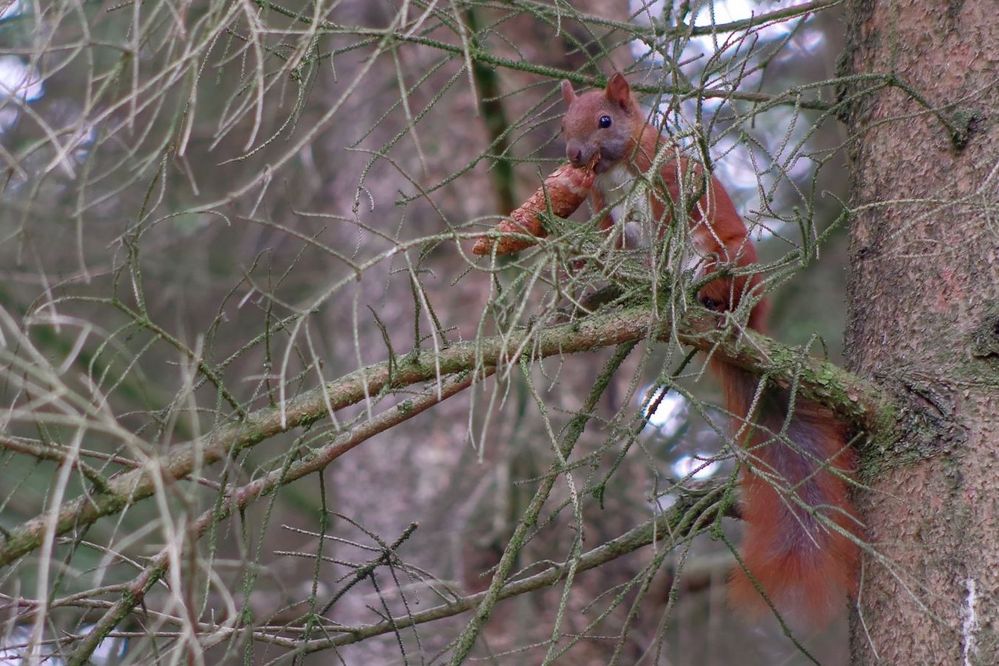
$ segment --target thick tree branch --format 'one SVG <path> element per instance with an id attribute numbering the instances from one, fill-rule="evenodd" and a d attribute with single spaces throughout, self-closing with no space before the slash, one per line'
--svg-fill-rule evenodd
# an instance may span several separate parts
<path id="1" fill-rule="evenodd" d="M 828 406 L 843 420 L 877 438 L 891 438 L 894 431 L 896 408 L 894 400 L 878 386 L 834 364 L 808 356 L 799 349 L 782 344 L 768 337 L 752 331 L 743 331 L 737 340 L 726 330 L 716 326 L 716 316 L 710 315 L 690 317 L 679 325 L 676 335 L 677 341 L 724 359 L 732 364 L 784 384 L 797 383 L 799 397 Z"/>
<path id="2" fill-rule="evenodd" d="M 632 307 L 545 329 L 527 330 L 452 345 L 435 356 L 427 351 L 415 351 L 399 360 L 367 366 L 285 402 L 282 406 L 253 411 L 244 421 L 222 426 L 189 443 L 178 445 L 170 455 L 107 480 L 106 489 L 83 496 L 59 506 L 55 529 L 59 535 L 81 528 L 153 494 L 157 475 L 166 483 L 188 477 L 197 466 L 208 465 L 230 457 L 248 447 L 298 427 L 308 425 L 335 411 L 394 389 L 432 380 L 439 382 L 452 373 L 516 362 L 521 354 L 535 360 L 555 355 L 581 352 L 647 338 L 667 339 L 673 334 L 679 342 L 722 357 L 739 366 L 784 383 L 797 382 L 799 396 L 825 404 L 847 420 L 879 438 L 891 438 L 895 411 L 890 398 L 878 387 L 834 365 L 805 356 L 800 351 L 754 333 L 743 333 L 737 340 L 717 326 L 717 316 L 708 314 L 690 316 L 675 332 L 648 307 Z M 41 542 L 48 515 L 40 515 L 13 529 L 0 548 L 0 567 L 36 549 Z"/>

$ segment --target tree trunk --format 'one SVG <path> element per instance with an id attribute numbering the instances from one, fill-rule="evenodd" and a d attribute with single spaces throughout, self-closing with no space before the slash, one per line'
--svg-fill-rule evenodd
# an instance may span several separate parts
<path id="1" fill-rule="evenodd" d="M 881 382 L 922 411 L 900 415 L 907 435 L 889 450 L 863 451 L 860 502 L 871 552 L 865 557 L 859 601 L 853 623 L 852 649 L 856 663 L 917 664 L 999 664 L 999 417 L 999 114 L 999 7 L 994 0 L 952 0 L 948 2 L 854 0 L 850 8 L 846 65 L 854 75 L 895 73 L 898 81 L 858 99 L 849 111 L 856 215 L 851 231 L 850 307 L 846 344 L 852 370 Z M 864 79 L 845 92 L 856 93 L 877 82 Z"/>

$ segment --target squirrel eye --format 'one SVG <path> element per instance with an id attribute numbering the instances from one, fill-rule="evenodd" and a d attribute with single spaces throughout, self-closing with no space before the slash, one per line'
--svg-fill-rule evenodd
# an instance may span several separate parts
<path id="1" fill-rule="evenodd" d="M 708 296 L 701 296 L 699 300 L 700 300 L 702 306 L 709 310 L 716 311 L 720 310 L 722 304 L 718 301 Z"/>
<path id="2" fill-rule="evenodd" d="M 610 116 L 606 115 L 602 115 L 598 120 L 598 124 L 600 128 L 607 128 L 611 126 L 612 120 Z"/>

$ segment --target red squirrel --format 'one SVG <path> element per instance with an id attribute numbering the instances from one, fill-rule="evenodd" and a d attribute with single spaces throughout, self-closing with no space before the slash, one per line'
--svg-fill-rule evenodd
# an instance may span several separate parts
<path id="1" fill-rule="evenodd" d="M 797 399 L 788 421 L 790 394 L 787 388 L 768 384 L 754 407 L 759 381 L 756 376 L 713 355 L 709 365 L 722 384 L 725 406 L 732 417 L 732 425 L 746 451 L 741 472 L 741 514 L 746 526 L 740 566 L 735 569 L 730 582 L 729 599 L 739 609 L 758 610 L 770 607 L 756 588 L 760 585 L 776 609 L 793 617 L 800 616 L 814 625 L 824 624 L 842 608 L 846 594 L 855 595 L 859 529 L 849 498 L 847 481 L 854 468 L 853 452 L 845 440 L 845 430 L 826 407 Z M 567 157 L 575 167 L 593 165 L 596 177 L 591 195 L 594 210 L 611 209 L 601 222 L 603 230 L 627 221 L 621 219 L 635 204 L 626 197 L 639 181 L 655 184 L 645 189 L 653 222 L 663 228 L 675 217 L 688 217 L 693 248 L 704 258 L 699 274 L 710 275 L 723 266 L 744 267 L 756 264 L 756 252 L 745 225 L 724 187 L 713 175 L 705 182 L 703 166 L 673 153 L 675 145 L 650 124 L 634 98 L 626 78 L 616 73 L 604 89 L 577 95 L 568 81 L 562 81 L 562 93 L 568 108 L 562 121 Z M 735 310 L 741 299 L 755 293 L 762 280 L 759 274 L 742 271 L 740 275 L 716 278 L 700 289 L 697 298 L 706 308 L 721 312 Z M 757 295 L 747 323 L 755 331 L 765 331 L 768 303 Z M 664 148 L 668 151 L 655 180 L 649 178 L 654 159 Z M 693 182 L 692 205 L 682 206 L 681 186 Z M 749 418 L 755 427 L 745 427 Z"/>

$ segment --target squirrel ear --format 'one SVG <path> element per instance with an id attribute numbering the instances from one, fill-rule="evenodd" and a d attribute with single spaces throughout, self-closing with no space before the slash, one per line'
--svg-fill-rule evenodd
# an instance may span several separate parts
<path id="1" fill-rule="evenodd" d="M 615 73 L 608 81 L 605 91 L 605 95 L 609 101 L 620 106 L 623 110 L 628 110 L 632 104 L 630 86 L 624 76 L 619 73 Z"/>
<path id="2" fill-rule="evenodd" d="M 561 90 L 563 98 L 567 105 L 570 105 L 577 97 L 571 83 L 567 80 L 561 80 Z"/>

